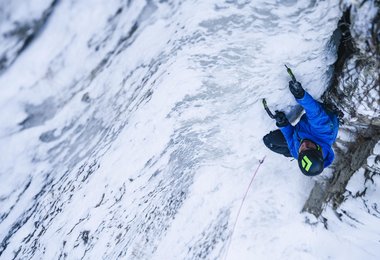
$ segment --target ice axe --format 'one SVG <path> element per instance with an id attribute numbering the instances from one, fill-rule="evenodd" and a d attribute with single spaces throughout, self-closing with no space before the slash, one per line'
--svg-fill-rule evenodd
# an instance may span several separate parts
<path id="1" fill-rule="evenodd" d="M 288 73 L 292 79 L 293 82 L 296 82 L 297 81 L 291 69 L 285 64 L 284 66 L 286 67 Z"/>
<path id="2" fill-rule="evenodd" d="M 268 114 L 270 118 L 274 119 L 274 117 L 273 113 L 272 113 L 267 105 L 266 99 L 264 98 L 262 99 L 262 103 L 264 107 L 264 108 Z"/>
<path id="3" fill-rule="evenodd" d="M 270 118 L 274 119 L 274 114 L 272 113 L 267 105 L 266 99 L 264 98 L 263 97 L 262 102 L 263 106 Z M 291 78 L 293 82 L 296 82 L 297 81 L 291 69 L 285 64 L 284 66 L 286 67 L 287 71 Z"/>

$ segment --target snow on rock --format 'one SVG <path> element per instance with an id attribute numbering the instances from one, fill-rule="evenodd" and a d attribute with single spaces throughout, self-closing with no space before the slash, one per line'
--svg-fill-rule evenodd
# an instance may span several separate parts
<path id="1" fill-rule="evenodd" d="M 380 168 L 379 164 L 380 160 L 379 154 L 380 126 L 379 115 L 380 111 L 379 58 L 378 39 L 377 35 L 379 18 L 379 8 L 375 1 L 365 1 L 360 3 L 355 1 L 345 1 L 342 6 L 345 10 L 339 27 L 342 34 L 342 39 L 338 52 L 339 56 L 335 66 L 337 76 L 332 87 L 325 95 L 325 99 L 330 100 L 345 113 L 344 123 L 341 127 L 335 148 L 337 159 L 332 167 L 333 173 L 332 177 L 315 185 L 303 209 L 321 218 L 328 229 L 341 234 L 347 238 L 356 240 L 355 245 L 373 260 L 379 253 L 371 252 L 370 248 L 378 248 L 379 241 L 378 237 L 379 229 L 375 228 L 379 224 L 380 217 L 378 206 Z M 352 226 L 352 231 L 345 230 L 345 225 Z M 357 259 L 360 255 L 352 255 L 348 258 Z M 369 243 L 362 242 L 370 237 Z"/>
<path id="2" fill-rule="evenodd" d="M 350 33 L 352 38 L 347 40 L 353 43 L 351 47 L 352 55 L 347 59 L 343 68 L 337 89 L 341 96 L 345 96 L 350 98 L 341 99 L 342 103 L 340 106 L 346 113 L 348 121 L 361 123 L 367 125 L 375 125 L 380 126 L 379 116 L 380 112 L 380 77 L 378 72 L 380 65 L 380 55 L 378 47 L 379 13 L 379 7 L 375 1 L 366 1 L 361 4 L 356 2 L 350 3 Z"/>
<path id="3" fill-rule="evenodd" d="M 317 259 L 352 257 L 374 259 L 380 247 L 363 248 L 364 244 L 379 240 L 378 223 L 376 219 L 364 219 L 365 227 L 353 225 L 351 220 L 342 222 L 338 216 L 329 217 L 328 228 L 312 216 L 299 213 L 315 181 L 300 174 L 296 162 L 268 151 L 262 142 L 262 136 L 275 128 L 275 124 L 266 114 L 261 105 L 261 98 L 266 97 L 271 108 L 291 112 L 296 104 L 287 87 L 288 77 L 283 65 L 288 64 L 308 91 L 317 99 L 325 91 L 336 55 L 328 43 L 341 15 L 339 4 L 332 1 L 160 1 L 156 0 L 136 1 L 54 1 L 32 0 L 29 5 L 15 0 L 7 9 L 5 0 L 0 3 L 8 18 L 1 21 L 1 53 L 0 98 L 0 203 L 0 257 L 6 259 Z M 41 21 L 23 37 L 5 37 L 20 24 L 35 24 L 31 21 Z M 232 232 L 244 192 L 263 158 L 236 225 L 236 230 Z M 358 237 L 346 236 L 354 230 L 358 232 Z"/>

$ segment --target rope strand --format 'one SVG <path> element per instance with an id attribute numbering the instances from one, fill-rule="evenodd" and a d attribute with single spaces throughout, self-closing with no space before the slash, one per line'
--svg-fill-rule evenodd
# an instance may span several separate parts
<path id="1" fill-rule="evenodd" d="M 234 234 L 235 230 L 240 214 L 241 210 L 246 198 L 251 186 L 256 175 L 260 167 L 263 163 L 266 157 L 265 155 L 262 160 L 259 161 L 259 164 L 256 169 L 253 175 L 246 191 L 244 195 L 240 206 L 238 211 L 234 225 L 232 231 L 231 235 L 228 241 L 225 258 L 224 259 L 226 260 L 228 256 L 229 250 L 231 244 L 232 238 Z"/>

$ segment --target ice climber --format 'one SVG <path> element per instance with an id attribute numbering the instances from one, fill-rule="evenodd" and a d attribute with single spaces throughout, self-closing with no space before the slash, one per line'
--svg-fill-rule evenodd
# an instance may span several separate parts
<path id="1" fill-rule="evenodd" d="M 311 95 L 305 91 L 301 84 L 296 80 L 292 74 L 293 80 L 289 84 L 289 88 L 298 103 L 304 108 L 305 112 L 300 119 L 298 123 L 294 126 L 290 124 L 284 112 L 276 111 L 275 116 L 269 112 L 272 118 L 276 120 L 276 124 L 279 129 L 272 131 L 263 137 L 263 141 L 268 148 L 274 152 L 282 154 L 287 157 L 293 157 L 297 159 L 299 167 L 303 174 L 307 176 L 314 176 L 319 174 L 334 161 L 334 154 L 332 146 L 336 139 L 339 126 L 338 116 L 334 112 L 324 108 L 322 104 L 313 99 Z"/>

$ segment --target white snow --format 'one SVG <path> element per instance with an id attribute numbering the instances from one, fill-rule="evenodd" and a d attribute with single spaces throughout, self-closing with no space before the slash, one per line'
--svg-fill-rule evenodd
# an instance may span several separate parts
<path id="1" fill-rule="evenodd" d="M 367 190 L 365 198 L 348 199 L 339 210 L 347 212 L 339 218 L 328 206 L 323 215 L 327 220 L 327 227 L 312 216 L 300 212 L 315 181 L 300 174 L 296 162 L 266 150 L 261 138 L 276 126 L 262 108 L 261 99 L 265 97 L 271 109 L 285 110 L 289 115 L 296 104 L 287 87 L 289 79 L 283 64 L 288 64 L 307 90 L 317 99 L 323 92 L 329 79 L 328 68 L 336 58 L 326 47 L 341 15 L 339 4 L 332 1 L 219 1 L 188 1 L 175 3 L 164 1 L 62 1 L 57 5 L 44 30 L 0 77 L 0 179 L 0 257 L 6 259 L 80 259 L 226 259 L 375 259 L 380 253 L 379 215 L 376 202 L 379 195 L 376 183 L 365 183 Z M 9 12 L 18 14 L 45 10 L 47 1 L 35 1 L 33 5 L 14 5 Z M 264 157 L 239 216 L 235 232 L 231 233 L 241 201 L 255 171 Z M 363 189 L 364 174 L 359 171 L 348 187 L 352 193 Z M 369 213 L 365 202 L 372 207 Z"/>

